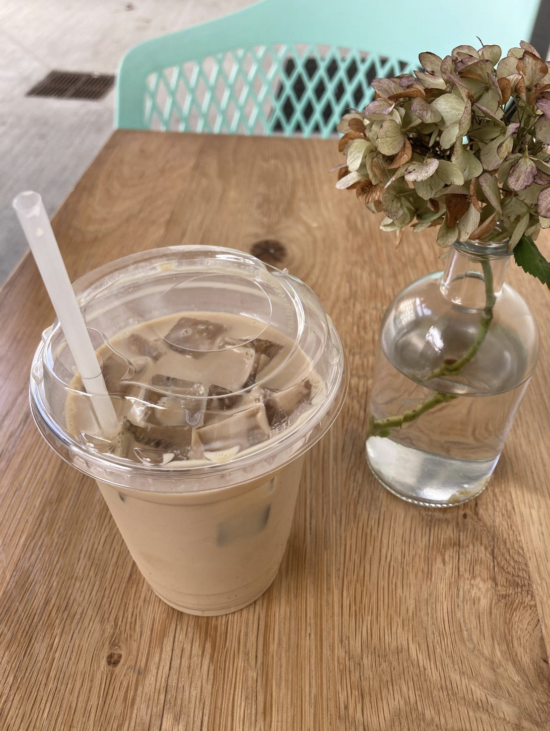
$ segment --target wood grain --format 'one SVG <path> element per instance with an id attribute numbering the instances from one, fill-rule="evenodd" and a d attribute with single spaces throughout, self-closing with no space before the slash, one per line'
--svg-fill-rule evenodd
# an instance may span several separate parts
<path id="1" fill-rule="evenodd" d="M 515 269 L 510 279 L 531 304 L 541 328 L 542 360 L 489 489 L 473 503 L 444 512 L 414 507 L 390 495 L 371 477 L 364 458 L 367 400 L 380 317 L 394 294 L 415 277 L 438 267 L 437 248 L 429 235 L 407 236 L 398 250 L 351 194 L 338 193 L 328 169 L 339 161 L 332 142 L 130 132 L 116 132 L 53 220 L 72 279 L 118 256 L 154 247 L 177 244 L 215 244 L 248 250 L 259 241 L 279 241 L 280 264 L 307 282 L 319 295 L 343 337 L 351 372 L 350 396 L 338 424 L 308 458 L 290 543 L 279 576 L 267 594 L 249 608 L 227 617 L 190 617 L 167 607 L 150 591 L 134 565 L 92 480 L 67 467 L 42 441 L 32 424 L 27 405 L 28 370 L 41 332 L 54 317 L 32 260 L 27 257 L 0 293 L 2 319 L 0 373 L 0 728 L 9 730 L 152 731 L 393 731 L 550 729 L 550 502 L 548 454 L 550 349 L 550 293 Z"/>

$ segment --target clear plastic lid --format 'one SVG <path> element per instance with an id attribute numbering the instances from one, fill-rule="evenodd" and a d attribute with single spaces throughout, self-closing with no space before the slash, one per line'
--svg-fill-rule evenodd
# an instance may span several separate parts
<path id="1" fill-rule="evenodd" d="M 202 491 L 252 480 L 273 471 L 299 456 L 325 433 L 340 410 L 346 390 L 345 361 L 339 336 L 315 294 L 301 281 L 242 252 L 218 247 L 173 247 L 135 254 L 94 270 L 76 282 L 75 289 L 120 425 L 119 433 L 110 440 L 101 433 L 89 395 L 84 389 L 58 321 L 45 332 L 34 358 L 31 376 L 31 408 L 40 431 L 54 449 L 75 467 L 97 479 L 135 489 L 165 492 Z"/>

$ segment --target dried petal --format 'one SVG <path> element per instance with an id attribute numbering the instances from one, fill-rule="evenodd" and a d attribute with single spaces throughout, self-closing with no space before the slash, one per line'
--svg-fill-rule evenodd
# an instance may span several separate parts
<path id="1" fill-rule="evenodd" d="M 450 184 L 461 185 L 464 183 L 464 178 L 458 166 L 451 162 L 443 160 L 440 160 L 437 170 L 437 175 L 445 184 L 450 185 Z"/>
<path id="2" fill-rule="evenodd" d="M 504 127 L 504 124 L 500 117 L 487 107 L 483 105 L 478 102 L 474 103 L 474 105 L 478 110 L 482 112 L 485 116 L 493 121 L 498 125 Z M 498 102 L 497 105 L 498 108 Z"/>
<path id="3" fill-rule="evenodd" d="M 451 160 L 459 168 L 463 175 L 465 181 L 471 180 L 472 178 L 477 177 L 483 172 L 483 167 L 473 152 L 470 151 L 465 148 L 461 140 L 457 140 L 455 144 Z"/>
<path id="4" fill-rule="evenodd" d="M 472 240 L 477 240 L 485 238 L 493 230 L 497 223 L 499 214 L 495 212 L 491 215 L 474 230 L 470 235 Z"/>
<path id="5" fill-rule="evenodd" d="M 506 134 L 501 134 L 482 148 L 480 154 L 481 162 L 485 170 L 492 171 L 500 167 L 503 157 L 499 153 L 498 148 L 506 139 Z"/>
<path id="6" fill-rule="evenodd" d="M 410 165 L 404 179 L 410 182 L 421 181 L 425 181 L 433 175 L 438 168 L 440 161 L 435 158 L 431 158 L 422 163 L 415 162 Z"/>
<path id="7" fill-rule="evenodd" d="M 434 74 L 439 75 L 441 67 L 442 59 L 437 55 L 431 52 L 425 52 L 419 54 L 419 60 L 422 66 L 426 72 Z"/>
<path id="8" fill-rule="evenodd" d="M 508 179 L 508 185 L 512 190 L 519 191 L 526 189 L 533 183 L 537 172 L 537 168 L 534 162 L 524 155 L 512 166 Z"/>
<path id="9" fill-rule="evenodd" d="M 409 140 L 405 138 L 403 146 L 394 159 L 390 165 L 388 165 L 388 169 L 393 169 L 398 168 L 402 166 L 410 160 L 412 155 L 412 148 Z"/>
<path id="10" fill-rule="evenodd" d="M 465 101 L 461 98 L 451 93 L 447 93 L 440 96 L 432 102 L 432 107 L 436 109 L 442 116 L 445 126 L 446 127 L 453 124 L 458 124 L 463 114 L 465 106 Z"/>
<path id="11" fill-rule="evenodd" d="M 363 138 L 360 138 L 352 141 L 348 150 L 347 151 L 347 163 L 350 171 L 357 171 L 361 165 L 366 151 L 371 147 L 371 143 Z"/>
<path id="12" fill-rule="evenodd" d="M 344 134 L 350 131 L 350 127 L 349 124 L 352 119 L 357 119 L 362 121 L 363 117 L 359 112 L 354 112 L 344 115 L 342 119 L 337 126 L 337 131 Z"/>
<path id="13" fill-rule="evenodd" d="M 400 85 L 396 79 L 378 78 L 372 81 L 372 86 L 380 95 L 384 97 L 389 98 L 391 94 L 398 93 L 401 89 Z"/>
<path id="14" fill-rule="evenodd" d="M 361 182 L 365 177 L 354 170 L 337 181 L 336 188 L 342 190 L 343 190 L 348 188 L 354 184 Z"/>
<path id="15" fill-rule="evenodd" d="M 356 139 L 363 137 L 363 134 L 355 131 L 350 131 L 345 134 L 338 142 L 338 151 L 343 152 L 345 147 L 351 142 Z"/>
<path id="16" fill-rule="evenodd" d="M 466 56 L 471 56 L 475 58 L 475 59 L 479 59 L 479 54 L 473 46 L 469 45 L 459 45 L 452 50 L 452 58 L 462 58 Z"/>
<path id="17" fill-rule="evenodd" d="M 496 177 L 486 172 L 479 177 L 479 182 L 484 194 L 488 201 L 497 212 L 502 212 L 500 189 Z"/>
<path id="18" fill-rule="evenodd" d="M 380 199 L 382 207 L 387 217 L 394 221 L 400 218 L 404 212 L 402 201 L 397 193 L 390 188 L 389 188 Z"/>
<path id="19" fill-rule="evenodd" d="M 403 146 L 405 138 L 400 127 L 394 119 L 388 119 L 382 123 L 382 125 L 378 133 L 376 144 L 377 148 L 385 155 L 394 155 L 398 153 Z"/>
<path id="20" fill-rule="evenodd" d="M 387 114 L 391 112 L 394 108 L 395 104 L 386 99 L 382 98 L 379 98 L 374 100 L 367 105 L 364 110 L 364 114 L 368 116 L 372 114 Z"/>
<path id="21" fill-rule="evenodd" d="M 512 152 L 513 146 L 513 139 L 510 137 L 505 137 L 504 141 L 500 143 L 497 147 L 497 154 L 500 159 L 504 159 Z"/>
<path id="22" fill-rule="evenodd" d="M 349 170 L 347 166 L 347 163 L 344 163 L 340 168 L 338 172 L 338 180 L 340 180 L 344 177 L 349 174 Z"/>
<path id="23" fill-rule="evenodd" d="M 384 187 L 382 184 L 374 185 L 369 181 L 362 181 L 356 189 L 356 194 L 358 199 L 365 204 L 373 202 L 381 198 L 384 192 Z"/>
<path id="24" fill-rule="evenodd" d="M 533 88 L 548 72 L 548 67 L 540 57 L 526 50 L 517 64 L 517 70 L 525 77 L 525 83 L 527 88 Z"/>
<path id="25" fill-rule="evenodd" d="M 414 73 L 425 88 L 430 88 L 444 90 L 446 89 L 446 83 L 444 79 L 438 76 L 420 71 L 415 71 Z"/>
<path id="26" fill-rule="evenodd" d="M 482 207 L 477 197 L 475 188 L 477 180 L 475 178 L 470 181 L 470 185 L 469 192 L 470 200 L 472 204 L 478 212 L 482 212 Z"/>
<path id="27" fill-rule="evenodd" d="M 365 130 L 365 126 L 363 120 L 354 117 L 348 121 L 348 126 L 351 131 L 360 132 L 358 133 L 364 134 Z"/>
<path id="28" fill-rule="evenodd" d="M 423 99 L 419 98 L 414 98 L 411 104 L 412 112 L 425 123 L 435 123 L 440 121 L 442 117 L 439 111 L 434 107 Z"/>
<path id="29" fill-rule="evenodd" d="M 503 202 L 503 210 L 504 216 L 514 222 L 517 222 L 528 210 L 527 204 L 521 200 L 515 195 L 510 195 L 505 198 Z"/>
<path id="30" fill-rule="evenodd" d="M 456 225 L 449 227 L 444 220 L 439 229 L 437 236 L 437 241 L 438 245 L 442 247 L 446 247 L 450 246 L 456 242 L 458 238 L 458 228 Z"/>
<path id="31" fill-rule="evenodd" d="M 541 190 L 538 196 L 537 203 L 537 208 L 540 215 L 545 218 L 550 218 L 550 187 L 546 187 Z"/>
<path id="32" fill-rule="evenodd" d="M 418 195 L 425 200 L 432 199 L 444 186 L 445 184 L 436 173 L 427 179 L 413 182 L 414 188 Z"/>
<path id="33" fill-rule="evenodd" d="M 547 119 L 544 115 L 539 118 L 535 124 L 534 130 L 536 135 L 537 139 L 546 144 L 550 144 L 550 119 Z"/>
<path id="34" fill-rule="evenodd" d="M 537 172 L 534 181 L 534 183 L 540 185 L 545 186 L 549 184 L 550 182 L 550 175 L 544 173 L 537 168 Z"/>
<path id="35" fill-rule="evenodd" d="M 502 50 L 500 46 L 496 45 L 484 45 L 480 50 L 480 55 L 483 59 L 487 59 L 491 62 L 493 66 L 497 64 L 502 56 Z"/>
<path id="36" fill-rule="evenodd" d="M 488 60 L 480 60 L 468 65 L 464 68 L 460 70 L 460 75 L 465 78 L 475 79 L 487 83 L 489 75 L 493 73 L 494 67 L 493 63 Z"/>
<path id="37" fill-rule="evenodd" d="M 458 223 L 459 239 L 461 241 L 465 241 L 469 239 L 472 233 L 479 225 L 480 217 L 480 213 L 476 207 L 472 204 L 470 204 L 466 212 Z"/>
<path id="38" fill-rule="evenodd" d="M 407 88 L 397 93 L 393 94 L 388 97 L 391 100 L 396 100 L 402 98 L 425 98 L 425 94 L 423 90 L 419 88 Z"/>
<path id="39" fill-rule="evenodd" d="M 498 84 L 501 94 L 501 103 L 505 104 L 509 101 L 511 94 L 511 83 L 509 79 L 505 77 L 498 78 Z"/>
<path id="40" fill-rule="evenodd" d="M 539 58 L 541 58 L 541 57 L 538 51 L 529 43 L 525 41 L 521 41 L 520 43 L 520 47 L 525 50 L 529 51 L 535 56 Z"/>
<path id="41" fill-rule="evenodd" d="M 549 89 L 550 89 L 550 83 L 545 83 L 537 86 L 535 88 L 530 94 L 528 98 L 528 103 L 531 107 L 535 103 L 538 96 Z M 549 77 L 544 77 L 547 78 Z"/>
<path id="42" fill-rule="evenodd" d="M 497 177 L 500 183 L 502 184 L 506 183 L 510 170 L 513 165 L 516 161 L 520 159 L 521 155 L 517 152 L 516 154 L 510 155 L 502 162 L 498 169 Z"/>
<path id="43" fill-rule="evenodd" d="M 445 195 L 446 215 L 446 219 L 447 227 L 453 228 L 466 212 L 470 206 L 470 203 L 467 195 L 447 194 L 449 195 Z"/>
<path id="44" fill-rule="evenodd" d="M 511 56 L 507 56 L 500 60 L 497 66 L 497 78 L 501 78 L 510 76 L 517 73 L 517 67 L 518 59 Z"/>

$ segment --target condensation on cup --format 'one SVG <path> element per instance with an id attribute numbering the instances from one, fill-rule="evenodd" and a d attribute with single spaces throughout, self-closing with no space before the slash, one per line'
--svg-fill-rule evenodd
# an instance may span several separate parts
<path id="1" fill-rule="evenodd" d="M 199 615 L 219 615 L 242 609 L 263 594 L 277 575 L 290 532 L 305 453 L 328 431 L 340 411 L 346 392 L 345 358 L 339 336 L 317 297 L 303 282 L 242 252 L 216 247 L 172 247 L 131 255 L 86 274 L 74 286 L 118 420 L 120 430 L 107 438 L 100 430 L 90 395 L 85 390 L 58 322 L 45 332 L 33 360 L 30 388 L 32 414 L 42 435 L 62 458 L 95 480 L 140 571 L 159 597 L 178 610 Z"/>

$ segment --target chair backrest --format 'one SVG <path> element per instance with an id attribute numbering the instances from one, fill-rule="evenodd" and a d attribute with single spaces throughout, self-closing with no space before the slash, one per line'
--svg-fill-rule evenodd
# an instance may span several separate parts
<path id="1" fill-rule="evenodd" d="M 504 51 L 530 37 L 538 7 L 538 0 L 463 0 L 459 3 L 425 0 L 416 4 L 403 0 L 264 0 L 220 19 L 142 43 L 130 50 L 122 60 L 117 81 L 116 126 L 121 128 L 254 134 L 275 134 L 330 135 L 347 107 L 363 107 L 374 95 L 369 83 L 378 76 L 393 76 L 418 67 L 417 54 L 426 49 L 445 56 L 454 46 L 465 43 L 477 45 L 476 34 L 486 43 L 499 43 Z"/>

